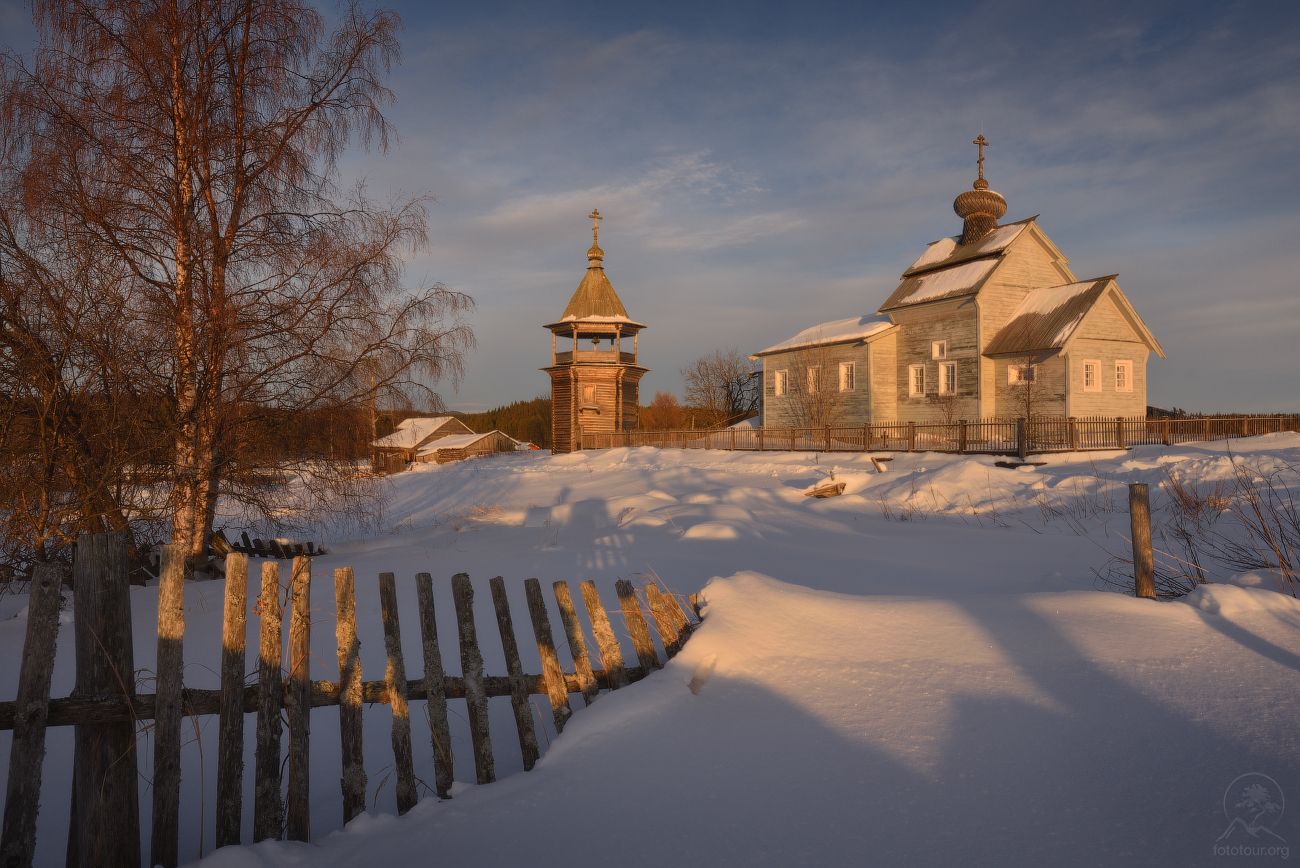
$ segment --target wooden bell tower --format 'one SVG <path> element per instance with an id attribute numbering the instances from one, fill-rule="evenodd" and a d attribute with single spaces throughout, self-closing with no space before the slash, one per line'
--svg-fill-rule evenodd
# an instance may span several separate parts
<path id="1" fill-rule="evenodd" d="M 595 209 L 589 216 L 592 221 L 593 243 L 588 252 L 588 267 L 559 321 L 544 326 L 552 332 L 552 363 L 543 370 L 550 374 L 552 386 L 552 452 L 565 453 L 583 448 L 583 434 L 635 430 L 639 418 L 639 381 L 648 370 L 638 365 L 638 333 L 646 326 L 631 319 L 603 269 L 603 251 L 598 244 L 598 226 L 602 216 Z"/>

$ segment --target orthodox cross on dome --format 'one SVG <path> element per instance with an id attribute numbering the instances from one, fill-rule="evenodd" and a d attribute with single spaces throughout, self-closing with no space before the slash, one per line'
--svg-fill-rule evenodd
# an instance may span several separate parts
<path id="1" fill-rule="evenodd" d="M 982 132 L 976 139 L 972 140 L 972 144 L 977 145 L 978 153 L 977 163 L 978 167 L 978 180 L 984 180 L 983 168 L 984 160 L 984 148 L 989 144 Z"/>
<path id="2" fill-rule="evenodd" d="M 598 222 L 603 219 L 597 208 L 592 211 L 588 216 L 592 221 L 593 241 L 593 246 L 598 246 Z"/>

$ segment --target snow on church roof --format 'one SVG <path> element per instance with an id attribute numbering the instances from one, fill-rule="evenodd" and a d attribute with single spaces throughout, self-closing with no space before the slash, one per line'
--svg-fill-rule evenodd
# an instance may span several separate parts
<path id="1" fill-rule="evenodd" d="M 942 238 L 930 244 L 916 261 L 904 272 L 904 276 L 946 264 L 954 264 L 959 261 L 986 256 L 1004 251 L 1036 218 L 1032 217 L 1025 220 L 995 228 L 988 235 L 972 244 L 962 247 L 958 243 L 960 236 Z"/>
<path id="2" fill-rule="evenodd" d="M 797 349 L 865 339 L 893 327 L 888 320 L 866 315 L 822 323 L 803 330 L 786 340 L 755 353 L 755 357 Z"/>
<path id="3" fill-rule="evenodd" d="M 881 307 L 882 311 L 897 307 L 969 294 L 977 290 L 1001 261 L 998 257 L 976 260 L 931 271 L 905 278 Z"/>
<path id="4" fill-rule="evenodd" d="M 1017 308 L 1008 321 L 994 336 L 983 352 L 988 355 L 1060 349 L 1115 278 L 1111 276 L 1061 286 L 1040 288 L 1029 293 Z"/>

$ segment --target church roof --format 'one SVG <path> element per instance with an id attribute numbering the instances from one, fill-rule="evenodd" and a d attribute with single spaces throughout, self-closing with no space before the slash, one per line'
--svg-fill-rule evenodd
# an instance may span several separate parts
<path id="1" fill-rule="evenodd" d="M 1002 260 L 999 254 L 991 257 L 967 261 L 906 276 L 881 307 L 881 312 L 914 304 L 942 300 L 975 294 Z"/>
<path id="2" fill-rule="evenodd" d="M 1037 220 L 1037 214 L 1020 221 L 1000 226 L 978 241 L 965 245 L 959 244 L 961 236 L 945 237 L 929 244 L 923 252 L 904 273 L 905 277 L 983 257 L 1003 254 L 1028 226 Z"/>
<path id="3" fill-rule="evenodd" d="M 893 327 L 888 320 L 870 316 L 859 316 L 823 323 L 807 328 L 786 340 L 755 353 L 756 357 L 799 349 L 863 340 Z"/>
<path id="4" fill-rule="evenodd" d="M 1114 275 L 1104 277 L 1066 285 L 1036 289 L 1030 292 L 1013 313 L 1008 321 L 994 336 L 984 350 L 987 355 L 1011 354 L 1021 352 L 1060 350 L 1073 334 L 1086 315 L 1114 281 Z"/>

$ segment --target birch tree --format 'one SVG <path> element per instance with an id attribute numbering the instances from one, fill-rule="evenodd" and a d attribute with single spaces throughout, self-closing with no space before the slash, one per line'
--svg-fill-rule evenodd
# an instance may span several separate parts
<path id="1" fill-rule="evenodd" d="M 328 32 L 317 9 L 299 0 L 37 0 L 34 9 L 41 39 L 30 65 L 7 59 L 5 76 L 15 84 L 9 112 L 29 139 L 23 176 L 29 206 L 72 245 L 113 261 L 122 275 L 120 316 L 150 338 L 137 348 L 145 392 L 165 396 L 160 428 L 170 450 L 171 536 L 196 561 L 203 551 L 219 497 L 238 476 L 249 433 L 268 412 L 365 402 L 373 398 L 422 392 L 432 404 L 434 382 L 457 375 L 472 334 L 461 319 L 471 300 L 438 284 L 407 289 L 402 282 L 402 255 L 426 241 L 425 211 L 420 197 L 377 204 L 362 187 L 340 190 L 336 161 L 353 142 L 385 148 L 391 134 L 383 110 L 392 97 L 382 80 L 398 54 L 396 15 L 348 4 Z"/>

